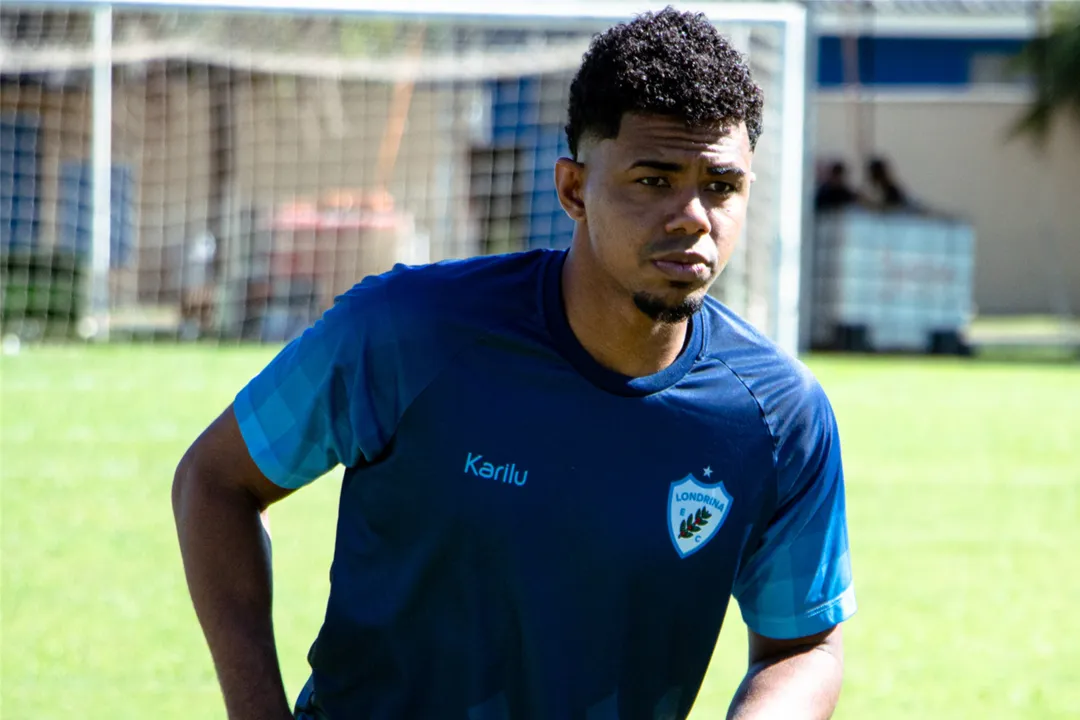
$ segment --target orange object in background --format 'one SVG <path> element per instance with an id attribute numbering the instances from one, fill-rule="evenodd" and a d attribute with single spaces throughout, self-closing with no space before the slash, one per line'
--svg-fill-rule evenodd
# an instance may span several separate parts
<path id="1" fill-rule="evenodd" d="M 367 275 L 380 273 L 390 269 L 400 255 L 398 245 L 406 241 L 407 219 L 396 211 L 393 197 L 386 191 L 369 192 L 347 189 L 336 189 L 323 195 L 318 202 L 301 200 L 279 206 L 272 216 L 270 227 L 273 236 L 271 258 L 271 275 L 274 280 L 310 280 L 316 286 L 321 307 L 328 308 L 336 297 Z"/>

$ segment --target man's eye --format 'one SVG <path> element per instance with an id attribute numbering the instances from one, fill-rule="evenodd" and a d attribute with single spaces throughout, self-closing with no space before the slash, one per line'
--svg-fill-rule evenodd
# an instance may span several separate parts
<path id="1" fill-rule="evenodd" d="M 670 184 L 666 178 L 653 176 L 654 177 L 644 177 L 637 180 L 638 183 L 649 187 L 669 187 Z"/>
<path id="2" fill-rule="evenodd" d="M 716 192 L 724 194 L 730 194 L 734 193 L 736 189 L 735 186 L 727 182 L 718 181 L 710 183 L 706 186 L 707 191 L 712 192 Z"/>

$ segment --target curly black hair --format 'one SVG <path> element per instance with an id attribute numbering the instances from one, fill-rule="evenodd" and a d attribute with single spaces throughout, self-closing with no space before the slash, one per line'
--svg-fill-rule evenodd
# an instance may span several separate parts
<path id="1" fill-rule="evenodd" d="M 676 11 L 670 6 L 657 13 L 645 13 L 626 23 L 615 26 L 594 38 L 570 87 L 566 132 L 571 156 L 576 159 L 581 139 L 587 135 L 605 139 L 617 137 L 624 113 L 643 112 L 680 118 L 692 126 L 745 121 L 752 149 L 761 133 L 763 92 L 752 80 L 750 71 L 743 57 L 703 14 Z"/>

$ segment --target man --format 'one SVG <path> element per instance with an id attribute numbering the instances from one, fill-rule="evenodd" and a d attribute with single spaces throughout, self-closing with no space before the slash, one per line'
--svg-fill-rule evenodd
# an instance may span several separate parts
<path id="1" fill-rule="evenodd" d="M 570 248 L 401 268 L 359 283 L 242 390 L 190 449 L 177 470 L 173 499 L 188 582 L 232 718 L 290 718 L 272 635 L 269 545 L 259 513 L 340 464 L 345 467 L 328 606 L 309 658 L 313 673 L 295 708 L 297 718 L 386 718 L 684 718 L 695 701 L 732 594 L 749 626 L 749 669 L 729 711 L 736 718 L 825 718 L 833 712 L 843 677 L 840 626 L 854 611 L 838 435 L 828 400 L 807 370 L 705 294 L 731 254 L 745 217 L 763 100 L 741 58 L 703 16 L 666 11 L 642 16 L 595 38 L 571 87 L 567 130 L 572 158 L 559 159 L 556 170 L 558 198 L 577 226 Z"/>

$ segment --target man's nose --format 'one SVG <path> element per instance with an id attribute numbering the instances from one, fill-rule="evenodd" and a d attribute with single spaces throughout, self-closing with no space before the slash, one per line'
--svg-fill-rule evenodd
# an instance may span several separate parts
<path id="1" fill-rule="evenodd" d="M 678 208 L 666 225 L 665 230 L 672 234 L 682 234 L 697 236 L 710 233 L 711 225 L 707 212 L 698 193 L 694 192 L 680 199 Z"/>

